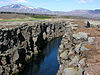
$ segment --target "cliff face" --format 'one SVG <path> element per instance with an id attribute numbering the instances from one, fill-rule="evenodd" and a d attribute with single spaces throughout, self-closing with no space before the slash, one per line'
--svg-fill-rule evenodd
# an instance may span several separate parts
<path id="1" fill-rule="evenodd" d="M 42 51 L 42 50 L 49 41 L 55 38 L 63 35 L 65 30 L 65 27 L 68 23 L 65 21 L 42 21 L 40 22 L 35 22 L 35 23 L 31 25 L 32 24 L 28 25 L 27 23 L 17 27 L 8 29 L 7 28 L 3 29 L 0 29 L 0 75 L 6 75 L 13 74 L 19 71 L 19 69 L 23 67 L 25 62 L 29 60 L 32 56 L 34 53 L 34 55 L 37 54 Z"/>

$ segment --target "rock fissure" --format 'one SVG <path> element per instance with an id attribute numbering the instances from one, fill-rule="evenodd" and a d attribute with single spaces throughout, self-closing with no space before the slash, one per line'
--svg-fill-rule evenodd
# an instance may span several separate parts
<path id="1" fill-rule="evenodd" d="M 31 59 L 31 58 L 33 54 L 35 55 L 41 52 L 42 52 L 42 50 L 46 45 L 49 41 L 53 40 L 54 38 L 62 36 L 64 33 L 65 27 L 68 23 L 65 21 L 60 20 L 58 21 L 44 21 L 36 22 L 32 24 L 28 24 L 26 23 L 14 28 L 10 28 L 10 29 L 5 28 L 0 29 L 0 75 L 9 75 L 14 74 L 20 71 L 23 66 L 24 68 L 24 64 L 30 59 Z"/>
<path id="2" fill-rule="evenodd" d="M 1 28 L 0 31 L 0 75 L 8 75 L 15 74 L 21 70 L 24 67 L 25 63 L 31 59 L 32 55 L 35 55 L 42 52 L 42 50 L 46 45 L 47 43 L 55 38 L 62 36 L 63 36 L 60 47 L 59 46 L 58 59 L 60 65 L 59 70 L 57 74 L 60 75 L 100 75 L 99 71 L 100 71 L 99 67 L 100 63 L 99 65 L 100 59 L 99 61 L 100 53 L 100 47 L 99 49 L 100 41 L 100 29 L 95 26 L 90 26 L 92 25 L 88 22 L 87 27 L 82 21 L 82 23 L 79 21 L 73 21 L 59 20 L 57 21 L 42 21 L 31 23 L 25 23 L 21 25 L 14 28 L 8 28 L 10 29 L 4 28 L 5 29 Z"/>

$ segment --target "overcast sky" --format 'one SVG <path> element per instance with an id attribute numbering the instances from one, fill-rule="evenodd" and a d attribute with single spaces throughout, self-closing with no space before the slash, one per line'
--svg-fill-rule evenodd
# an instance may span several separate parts
<path id="1" fill-rule="evenodd" d="M 21 4 L 29 6 L 32 6 L 36 8 L 39 7 L 49 9 L 55 11 L 70 11 L 72 10 L 85 9 L 83 10 L 87 9 L 91 9 L 89 10 L 94 9 L 92 10 L 97 9 L 99 9 L 100 7 L 100 0 L 0 0 L 0 6 L 3 6 L 11 4 Z"/>

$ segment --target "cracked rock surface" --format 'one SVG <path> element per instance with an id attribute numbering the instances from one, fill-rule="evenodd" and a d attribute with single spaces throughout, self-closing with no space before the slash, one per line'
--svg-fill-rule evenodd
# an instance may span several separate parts
<path id="1" fill-rule="evenodd" d="M 67 25 L 66 27 L 66 31 L 64 35 L 63 34 L 63 39 L 62 39 L 58 54 L 58 60 L 60 64 L 59 70 L 57 74 L 58 75 L 100 75 L 100 38 L 99 34 L 100 36 L 100 30 L 99 32 L 100 28 L 99 27 L 94 25 L 95 26 L 91 25 L 93 26 L 90 25 L 90 27 L 86 28 L 86 24 L 83 24 L 77 21 L 76 22 L 74 21 L 75 22 L 71 24 L 77 23 L 78 24 L 77 28 L 73 29 L 74 27 L 74 25 Z"/>

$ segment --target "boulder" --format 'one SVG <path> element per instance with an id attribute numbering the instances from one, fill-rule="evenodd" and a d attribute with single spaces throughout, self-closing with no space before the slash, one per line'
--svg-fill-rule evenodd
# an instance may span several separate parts
<path id="1" fill-rule="evenodd" d="M 83 44 L 78 44 L 80 45 L 76 45 L 75 50 L 78 54 L 80 51 L 81 45 Z"/>
<path id="2" fill-rule="evenodd" d="M 68 56 L 66 55 L 68 55 L 68 51 L 67 50 L 62 53 L 60 55 L 61 58 L 66 60 L 67 58 L 68 60 Z"/>
<path id="3" fill-rule="evenodd" d="M 84 46 L 81 46 L 80 51 L 82 52 L 90 50 Z"/>
<path id="4" fill-rule="evenodd" d="M 76 34 L 71 35 L 75 38 L 75 39 L 80 40 L 82 39 L 87 40 L 88 36 L 87 33 L 81 32 L 80 32 Z"/>
<path id="5" fill-rule="evenodd" d="M 67 28 L 71 28 L 73 30 L 78 28 L 78 24 L 71 24 L 66 26 Z"/>
<path id="6" fill-rule="evenodd" d="M 50 27 L 47 27 L 47 30 L 46 30 L 48 34 L 50 31 Z"/>
<path id="7" fill-rule="evenodd" d="M 43 38 L 45 41 L 46 37 L 47 37 L 45 31 L 43 34 Z"/>
<path id="8" fill-rule="evenodd" d="M 7 64 L 6 59 L 6 57 L 2 57 L 1 61 L 3 65 L 6 65 Z"/>
<path id="9" fill-rule="evenodd" d="M 76 70 L 73 68 L 65 68 L 62 75 L 79 75 L 81 74 L 77 74 L 77 70 Z"/>
<path id="10" fill-rule="evenodd" d="M 94 42 L 95 37 L 89 37 L 88 39 L 88 43 L 91 44 Z"/>
<path id="11" fill-rule="evenodd" d="M 17 49 L 14 53 L 13 57 L 13 61 L 14 63 L 17 59 L 18 61 L 19 56 L 18 51 Z"/>
<path id="12" fill-rule="evenodd" d="M 78 65 L 79 59 L 80 59 L 79 55 L 77 55 L 73 58 L 72 59 L 72 60 L 69 64 L 69 66 L 73 65 L 73 67 Z"/>
<path id="13" fill-rule="evenodd" d="M 86 62 L 85 64 L 86 60 L 86 58 L 82 58 L 79 62 L 79 63 L 81 66 L 85 66 Z"/>
<path id="14" fill-rule="evenodd" d="M 62 50 L 63 50 L 63 45 L 61 44 L 59 48 Z"/>
<path id="15" fill-rule="evenodd" d="M 17 30 L 17 36 L 20 32 L 20 29 Z"/>

